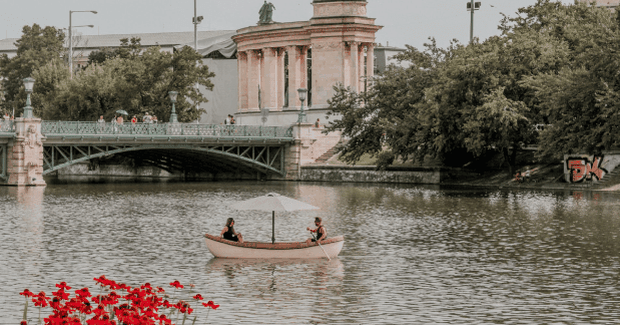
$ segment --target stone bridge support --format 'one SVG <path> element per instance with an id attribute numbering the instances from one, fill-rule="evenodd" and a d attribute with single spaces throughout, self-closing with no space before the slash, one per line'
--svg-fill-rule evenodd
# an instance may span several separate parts
<path id="1" fill-rule="evenodd" d="M 287 148 L 285 158 L 286 180 L 301 180 L 301 167 L 315 163 L 319 157 L 335 146 L 340 142 L 341 136 L 340 132 L 333 132 L 327 135 L 322 133 L 323 129 L 317 128 L 311 123 L 298 123 L 293 125 L 293 135 L 295 139 Z"/>
<path id="2" fill-rule="evenodd" d="M 35 118 L 17 118 L 14 122 L 16 137 L 7 144 L 7 179 L 5 185 L 16 186 L 45 186 L 46 184 L 43 178 L 43 141 L 45 140 L 41 133 L 41 119 Z"/>

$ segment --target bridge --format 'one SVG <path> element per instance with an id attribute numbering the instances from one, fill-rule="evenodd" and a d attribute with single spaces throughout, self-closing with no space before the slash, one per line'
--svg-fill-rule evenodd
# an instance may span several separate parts
<path id="1" fill-rule="evenodd" d="M 136 160 L 141 164 L 156 166 L 169 172 L 202 173 L 240 173 L 270 177 L 294 179 L 300 163 L 301 142 L 293 134 L 302 134 L 294 127 L 239 125 L 219 125 L 184 123 L 167 123 L 155 124 L 147 123 L 125 124 L 67 121 L 44 121 L 34 118 L 20 118 L 13 121 L 0 121 L 0 178 L 7 185 L 44 185 L 43 177 L 63 168 L 82 162 L 118 155 Z"/>

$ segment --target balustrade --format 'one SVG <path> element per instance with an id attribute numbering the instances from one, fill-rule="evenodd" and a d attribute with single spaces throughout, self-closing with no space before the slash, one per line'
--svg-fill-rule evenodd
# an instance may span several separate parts
<path id="1" fill-rule="evenodd" d="M 228 125 L 181 123 L 137 123 L 133 124 L 129 123 L 124 124 L 74 121 L 42 121 L 41 128 L 41 134 L 46 135 L 120 135 L 143 136 L 185 136 L 208 137 L 239 137 L 262 138 L 292 138 L 292 127 L 270 126 L 242 125 Z"/>

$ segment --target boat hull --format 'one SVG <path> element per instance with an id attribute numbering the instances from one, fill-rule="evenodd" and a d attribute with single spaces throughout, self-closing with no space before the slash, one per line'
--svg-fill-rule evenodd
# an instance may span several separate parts
<path id="1" fill-rule="evenodd" d="M 252 242 L 247 242 L 241 243 L 229 241 L 218 237 L 206 234 L 205 238 L 208 249 L 215 257 L 224 258 L 234 258 L 249 259 L 253 258 L 262 259 L 305 259 L 326 258 L 326 254 L 331 258 L 337 257 L 341 250 L 344 244 L 344 236 L 333 237 L 321 242 L 322 248 L 315 243 L 306 244 L 305 242 L 270 243 Z"/>

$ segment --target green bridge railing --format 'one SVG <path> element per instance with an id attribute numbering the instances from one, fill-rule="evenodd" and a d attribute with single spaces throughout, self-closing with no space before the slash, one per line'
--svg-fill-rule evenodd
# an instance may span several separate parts
<path id="1" fill-rule="evenodd" d="M 240 125 L 228 125 L 181 123 L 126 123 L 121 125 L 107 122 L 103 123 L 95 122 L 67 121 L 42 121 L 41 128 L 41 133 L 45 135 L 86 135 L 99 136 L 104 135 L 159 136 L 186 136 L 209 137 L 238 137 L 261 138 L 293 138 L 292 127 L 270 126 Z"/>

